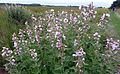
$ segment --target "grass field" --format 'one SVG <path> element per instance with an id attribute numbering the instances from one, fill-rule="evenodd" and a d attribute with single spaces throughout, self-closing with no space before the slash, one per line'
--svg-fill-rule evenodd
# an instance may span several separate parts
<path id="1" fill-rule="evenodd" d="M 111 22 L 115 28 L 115 32 L 116 31 L 118 36 L 120 37 L 120 20 L 119 22 L 120 18 L 120 14 L 119 13 L 111 12 Z"/>

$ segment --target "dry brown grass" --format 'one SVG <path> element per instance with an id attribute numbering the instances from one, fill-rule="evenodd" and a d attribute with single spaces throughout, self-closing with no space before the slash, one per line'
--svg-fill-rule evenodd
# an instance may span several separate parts
<path id="1" fill-rule="evenodd" d="M 0 8 L 0 15 L 3 15 L 4 14 L 4 10 L 1 6 Z"/>
<path id="2" fill-rule="evenodd" d="M 44 6 L 40 7 L 42 6 L 35 7 L 37 6 L 34 7 L 30 6 L 25 8 L 27 8 L 27 9 L 33 12 L 38 13 L 45 13 L 43 12 L 47 11 L 51 9 L 54 9 L 56 11 L 54 12 L 59 11 L 63 11 L 70 12 L 72 9 L 73 11 L 78 13 L 80 10 L 76 7 L 42 7 Z"/>
<path id="3" fill-rule="evenodd" d="M 120 8 L 118 8 L 117 11 L 120 15 Z"/>

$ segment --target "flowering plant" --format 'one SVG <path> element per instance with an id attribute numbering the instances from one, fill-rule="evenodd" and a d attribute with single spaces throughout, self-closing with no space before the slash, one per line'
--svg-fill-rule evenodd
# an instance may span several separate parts
<path id="1" fill-rule="evenodd" d="M 119 40 L 110 39 L 106 36 L 105 32 L 109 14 L 103 14 L 103 15 L 100 20 L 99 25 L 94 25 L 98 27 L 99 28 L 95 28 L 90 22 L 91 19 L 95 19 L 95 14 L 97 13 L 95 10 L 95 6 L 94 8 L 93 3 L 92 3 L 88 6 L 83 6 L 80 8 L 81 10 L 80 14 L 78 13 L 73 12 L 69 13 L 64 11 L 60 12 L 54 12 L 53 8 L 49 11 L 46 11 L 42 16 L 36 17 L 33 14 L 31 18 L 32 21 L 26 22 L 26 28 L 27 29 L 23 30 L 20 29 L 18 35 L 14 33 L 12 38 L 13 42 L 14 49 L 10 49 L 3 46 L 2 55 L 9 62 L 5 64 L 5 66 L 7 71 L 11 74 L 113 74 L 117 72 L 117 68 L 116 61 L 118 60 L 113 60 L 115 55 L 113 54 L 117 54 L 117 51 L 119 51 Z"/>

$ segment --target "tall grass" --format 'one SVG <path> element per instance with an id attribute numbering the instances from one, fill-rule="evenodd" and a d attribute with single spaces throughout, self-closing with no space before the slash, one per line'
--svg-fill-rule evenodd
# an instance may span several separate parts
<path id="1" fill-rule="evenodd" d="M 111 23 L 114 27 L 116 29 L 114 29 L 116 33 L 117 31 L 117 36 L 115 36 L 120 38 L 120 15 L 119 14 L 114 12 L 110 12 L 111 14 Z"/>
<path id="2" fill-rule="evenodd" d="M 8 21 L 8 16 L 6 14 L 4 9 L 3 9 L 1 11 L 0 9 L 1 12 L 5 12 L 1 14 L 0 17 L 0 54 L 1 52 L 2 46 L 5 46 L 13 48 L 12 47 L 12 40 L 11 42 L 12 35 L 14 32 L 17 33 L 19 28 L 23 28 L 24 25 L 19 25 L 21 24 L 17 25 L 15 23 L 11 22 Z M 0 64 L 1 66 L 4 62 L 3 58 L 0 57 L 0 61 L 1 59 Z"/>

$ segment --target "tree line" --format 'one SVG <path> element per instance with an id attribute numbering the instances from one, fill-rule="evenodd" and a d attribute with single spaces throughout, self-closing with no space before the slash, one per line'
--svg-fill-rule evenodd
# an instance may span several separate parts
<path id="1" fill-rule="evenodd" d="M 117 1 L 114 1 L 110 8 L 119 8 L 120 6 L 120 0 L 115 0 Z"/>

